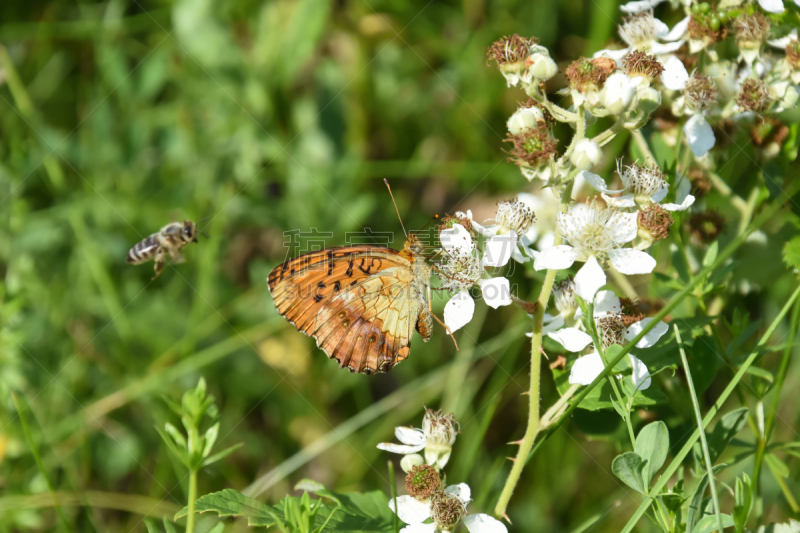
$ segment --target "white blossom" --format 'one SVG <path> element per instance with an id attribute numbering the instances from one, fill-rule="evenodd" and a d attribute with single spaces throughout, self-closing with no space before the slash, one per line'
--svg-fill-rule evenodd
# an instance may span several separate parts
<path id="1" fill-rule="evenodd" d="M 621 247 L 636 237 L 638 228 L 635 213 L 621 213 L 612 209 L 606 209 L 593 205 L 580 205 L 572 207 L 568 213 L 558 215 L 558 224 L 560 232 L 567 244 L 558 245 L 541 252 L 536 258 L 534 265 L 535 270 L 549 269 L 560 270 L 568 268 L 576 261 L 587 262 L 576 277 L 577 291 L 584 298 L 586 293 L 582 293 L 580 280 L 586 279 L 587 284 L 594 284 L 599 278 L 598 271 L 602 274 L 598 261 L 608 261 L 615 269 L 624 274 L 642 274 L 652 272 L 656 264 L 655 260 L 645 252 Z M 592 293 L 586 299 L 591 299 Z M 583 269 L 588 270 L 582 274 Z"/>
<path id="2" fill-rule="evenodd" d="M 440 411 L 428 409 L 424 415 L 422 429 L 403 427 L 395 427 L 395 436 L 403 444 L 381 443 L 376 446 L 382 450 L 405 455 L 414 454 L 424 450 L 425 462 L 438 469 L 444 468 L 448 461 L 459 430 L 459 425 L 452 414 L 445 415 Z"/>
<path id="3" fill-rule="evenodd" d="M 584 171 L 583 174 L 584 178 L 592 187 L 601 192 L 604 199 L 609 206 L 623 208 L 647 207 L 655 203 L 659 203 L 665 199 L 669 191 L 669 186 L 662 172 L 656 167 L 647 167 L 636 164 L 625 166 L 618 159 L 617 166 L 617 172 L 623 183 L 623 188 L 618 190 L 612 190 L 608 188 L 604 180 L 598 175 Z M 684 197 L 679 199 L 680 203 L 669 203 L 660 205 L 668 211 L 682 211 L 688 209 L 695 201 L 694 196 L 688 194 Z M 621 193 L 621 196 L 613 197 L 608 195 Z"/>
<path id="4" fill-rule="evenodd" d="M 507 533 L 507 527 L 501 522 L 486 514 L 467 514 L 466 508 L 471 501 L 471 491 L 468 485 L 462 484 L 448 486 L 443 492 L 427 501 L 421 502 L 408 495 L 397 497 L 397 509 L 395 509 L 395 501 L 391 499 L 388 505 L 391 510 L 397 514 L 399 519 L 408 525 L 399 531 L 403 533 L 433 533 L 437 531 L 451 531 L 457 524 L 446 524 L 447 529 L 442 529 L 443 524 L 437 523 L 437 505 L 446 502 L 455 506 L 459 516 L 459 521 L 464 523 L 470 533 Z M 427 519 L 432 519 L 432 523 L 424 523 Z"/>

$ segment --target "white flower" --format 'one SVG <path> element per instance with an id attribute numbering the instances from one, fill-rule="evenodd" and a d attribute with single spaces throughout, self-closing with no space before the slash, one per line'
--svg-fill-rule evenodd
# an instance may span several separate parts
<path id="1" fill-rule="evenodd" d="M 646 167 L 636 163 L 623 167 L 620 159 L 617 163 L 617 171 L 623 183 L 623 190 L 612 190 L 607 187 L 604 180 L 598 175 L 586 171 L 582 172 L 584 179 L 593 187 L 601 193 L 604 199 L 609 206 L 621 208 L 648 207 L 654 203 L 660 203 L 668 194 L 669 186 L 662 171 L 657 167 Z M 687 209 L 694 203 L 695 199 L 692 195 L 686 195 L 679 204 L 672 203 L 662 204 L 663 208 L 669 211 L 682 211 Z M 618 197 L 612 197 L 608 195 L 623 193 Z"/>
<path id="2" fill-rule="evenodd" d="M 602 154 L 599 145 L 591 139 L 585 138 L 577 142 L 571 155 L 570 160 L 578 169 L 587 170 L 599 162 L 599 160 Z"/>
<path id="3" fill-rule="evenodd" d="M 480 227 L 479 233 L 490 238 L 486 243 L 483 259 L 484 266 L 500 267 L 505 266 L 512 257 L 521 264 L 529 261 L 529 257 L 523 254 L 517 247 L 518 243 L 523 251 L 530 242 L 529 235 L 535 235 L 536 231 L 533 225 L 536 220 L 536 216 L 533 206 L 536 202 L 531 194 L 522 193 L 512 200 L 499 202 L 495 218 L 495 224 L 485 227 Z"/>
<path id="4" fill-rule="evenodd" d="M 683 90 L 685 87 L 689 79 L 689 74 L 681 60 L 674 56 L 669 56 L 663 61 L 664 70 L 662 73 L 661 78 L 662 82 L 667 89 L 674 90 Z"/>
<path id="5" fill-rule="evenodd" d="M 702 114 L 699 113 L 692 116 L 684 125 L 683 130 L 690 148 L 694 155 L 698 157 L 704 156 L 715 144 L 715 136 L 711 127 Z"/>
<path id="6" fill-rule="evenodd" d="M 568 268 L 576 261 L 586 261 L 576 277 L 576 292 L 588 302 L 595 292 L 585 292 L 583 288 L 595 285 L 602 277 L 603 282 L 598 287 L 605 283 L 605 276 L 598 262 L 608 260 L 615 269 L 624 274 L 642 274 L 652 272 L 656 264 L 655 260 L 645 252 L 629 249 L 623 249 L 622 245 L 631 241 L 636 237 L 638 229 L 635 213 L 621 213 L 612 209 L 606 209 L 591 205 L 579 205 L 571 208 L 567 214 L 558 213 L 558 227 L 567 244 L 558 245 L 541 252 L 533 263 L 536 270 L 548 269 L 559 270 Z"/>
<path id="7" fill-rule="evenodd" d="M 606 56 L 615 60 L 619 63 L 623 57 L 631 51 L 636 50 L 644 51 L 650 54 L 658 56 L 669 54 L 679 49 L 682 44 L 682 40 L 688 28 L 689 16 L 678 22 L 671 31 L 667 25 L 654 17 L 651 11 L 631 11 L 639 14 L 627 18 L 619 27 L 619 35 L 629 47 L 619 50 L 605 49 L 595 53 L 594 57 Z M 632 2 L 623 7 L 630 5 L 634 9 L 645 2 Z"/>
<path id="8" fill-rule="evenodd" d="M 459 224 L 453 226 L 440 232 L 440 239 L 447 258 L 439 267 L 439 277 L 442 282 L 442 288 L 457 292 L 450 299 L 444 308 L 444 321 L 451 333 L 463 327 L 470 322 L 474 315 L 475 304 L 469 292 L 470 288 L 476 285 L 481 288 L 484 299 L 489 306 L 495 308 L 511 304 L 510 284 L 506 278 L 498 277 L 483 279 L 485 265 L 506 264 L 516 248 L 516 236 L 513 231 L 503 235 L 496 235 L 488 242 L 483 259 L 477 256 L 476 248 L 469 231 Z"/>
<path id="9" fill-rule="evenodd" d="M 426 463 L 438 469 L 443 468 L 448 462 L 459 428 L 458 422 L 454 419 L 453 414 L 444 415 L 441 411 L 435 411 L 429 408 L 424 415 L 422 429 L 403 427 L 396 427 L 395 436 L 403 444 L 381 443 L 376 446 L 382 450 L 400 454 L 415 454 L 420 451 L 424 450 Z"/>
<path id="10" fill-rule="evenodd" d="M 653 319 L 643 318 L 626 326 L 632 317 L 623 313 L 621 301 L 612 291 L 598 291 L 594 298 L 593 319 L 604 350 L 613 344 L 625 344 L 635 338 Z M 569 380 L 571 384 L 589 385 L 605 368 L 599 352 L 595 351 L 591 354 L 578 358 L 573 365 Z M 649 372 L 643 362 L 632 354 L 628 354 L 632 370 L 632 378 L 637 390 L 643 390 L 649 387 L 651 383 Z M 638 348 L 653 347 L 668 330 L 667 323 L 660 322 L 634 345 Z M 583 343 L 579 350 L 583 349 L 591 342 L 591 338 L 584 332 L 576 328 L 564 328 L 561 332 L 561 337 L 576 347 Z"/>
<path id="11" fill-rule="evenodd" d="M 636 93 L 636 90 L 631 79 L 624 72 L 618 71 L 607 78 L 601 91 L 600 98 L 603 105 L 611 114 L 618 115 L 627 109 Z"/>
<path id="12" fill-rule="evenodd" d="M 443 491 L 433 496 L 429 501 L 419 502 L 409 495 L 397 497 L 397 510 L 394 500 L 390 500 L 389 506 L 407 526 L 399 531 L 403 533 L 433 533 L 437 531 L 452 531 L 459 522 L 463 522 L 470 533 L 507 533 L 507 528 L 501 522 L 486 514 L 480 514 L 468 515 L 466 509 L 470 502 L 471 491 L 468 485 L 462 484 L 449 486 Z M 424 523 L 427 519 L 432 519 L 432 523 Z"/>
<path id="13" fill-rule="evenodd" d="M 620 6 L 620 10 L 626 13 L 631 14 L 636 14 L 652 10 L 656 6 L 665 1 L 666 0 L 641 0 L 637 1 L 632 1 L 627 3 Z"/>

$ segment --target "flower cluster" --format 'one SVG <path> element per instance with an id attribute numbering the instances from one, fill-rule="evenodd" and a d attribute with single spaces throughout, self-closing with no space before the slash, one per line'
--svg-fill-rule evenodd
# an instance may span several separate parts
<path id="1" fill-rule="evenodd" d="M 424 415 L 422 429 L 399 427 L 395 430 L 396 437 L 404 444 L 380 443 L 378 449 L 404 454 L 401 466 L 406 473 L 405 486 L 407 494 L 389 502 L 389 506 L 407 526 L 401 529 L 401 533 L 430 533 L 452 531 L 462 522 L 470 533 L 505 533 L 508 529 L 500 522 L 487 514 L 468 514 L 467 507 L 470 502 L 471 491 L 469 486 L 463 483 L 444 487 L 440 473 L 448 461 L 459 430 L 459 425 L 452 414 L 445 415 L 441 412 L 428 409 Z M 415 453 L 424 450 L 425 457 Z"/>

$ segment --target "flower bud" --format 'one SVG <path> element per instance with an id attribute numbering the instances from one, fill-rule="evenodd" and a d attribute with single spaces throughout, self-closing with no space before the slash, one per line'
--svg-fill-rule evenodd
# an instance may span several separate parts
<path id="1" fill-rule="evenodd" d="M 612 115 L 618 115 L 627 109 L 631 102 L 635 93 L 635 89 L 632 84 L 630 78 L 622 72 L 615 72 L 606 79 L 600 97 L 603 105 Z"/>
<path id="2" fill-rule="evenodd" d="M 402 457 L 400 464 L 404 472 L 408 473 L 415 467 L 424 464 L 424 460 L 422 456 L 418 454 L 409 454 Z"/>
<path id="3" fill-rule="evenodd" d="M 657 90 L 651 87 L 647 87 L 637 93 L 637 110 L 648 115 L 657 109 L 661 104 L 661 93 Z"/>
<path id="4" fill-rule="evenodd" d="M 601 152 L 600 148 L 596 142 L 590 139 L 585 138 L 577 142 L 573 152 L 570 157 L 570 161 L 580 170 L 587 170 L 599 162 L 601 156 Z"/>
<path id="5" fill-rule="evenodd" d="M 549 53 L 538 53 L 531 56 L 529 60 L 531 63 L 529 70 L 530 75 L 535 79 L 541 81 L 547 81 L 558 73 L 558 68 L 555 62 L 549 55 Z"/>
<path id="6" fill-rule="evenodd" d="M 522 133 L 527 130 L 533 129 L 538 126 L 539 121 L 544 121 L 544 115 L 540 109 L 536 107 L 522 107 L 517 110 L 509 119 L 507 123 L 508 131 L 513 135 L 517 135 Z"/>
<path id="7" fill-rule="evenodd" d="M 422 464 L 412 468 L 407 475 L 405 480 L 406 490 L 409 495 L 420 501 L 427 501 L 435 494 L 441 490 L 441 479 L 436 469 L 430 465 Z"/>

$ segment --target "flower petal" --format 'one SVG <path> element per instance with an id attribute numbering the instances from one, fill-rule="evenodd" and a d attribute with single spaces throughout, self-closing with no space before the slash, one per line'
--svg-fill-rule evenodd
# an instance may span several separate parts
<path id="1" fill-rule="evenodd" d="M 448 486 L 443 492 L 456 496 L 466 504 L 470 502 L 471 495 L 471 491 L 469 486 L 465 483 L 459 483 L 461 484 Z"/>
<path id="2" fill-rule="evenodd" d="M 503 523 L 488 515 L 480 513 L 482 514 L 467 515 L 462 520 L 470 533 L 507 533 L 507 528 Z"/>
<path id="3" fill-rule="evenodd" d="M 628 194 L 618 197 L 611 197 L 604 193 L 601 194 L 601 195 L 608 205 L 612 207 L 624 208 L 635 207 L 634 195 L 632 193 Z"/>
<path id="4" fill-rule="evenodd" d="M 512 301 L 510 295 L 510 285 L 508 280 L 504 277 L 497 277 L 489 279 L 482 279 L 478 282 L 481 288 L 484 299 L 489 306 L 495 309 L 501 306 L 511 305 Z"/>
<path id="5" fill-rule="evenodd" d="M 669 191 L 669 186 L 670 185 L 666 184 L 663 186 L 650 197 L 652 201 L 656 203 L 660 203 L 667 195 Z"/>
<path id="6" fill-rule="evenodd" d="M 511 257 L 513 252 L 516 247 L 517 237 L 513 231 L 509 231 L 508 233 L 491 237 L 486 244 L 483 260 L 484 266 L 502 267 L 506 265 Z"/>
<path id="7" fill-rule="evenodd" d="M 398 440 L 404 444 L 416 446 L 425 444 L 425 439 L 424 432 L 420 429 L 405 427 L 395 427 L 395 435 Z"/>
<path id="8" fill-rule="evenodd" d="M 601 357 L 597 351 L 577 359 L 572 367 L 569 379 L 570 384 L 590 385 L 605 368 Z"/>
<path id="9" fill-rule="evenodd" d="M 606 284 L 607 279 L 602 268 L 594 256 L 590 256 L 583 267 L 579 270 L 574 279 L 576 294 L 582 298 L 586 302 L 592 302 L 596 293 L 602 286 Z"/>
<path id="10" fill-rule="evenodd" d="M 391 499 L 388 504 L 391 510 L 397 514 L 400 520 L 408 524 L 419 524 L 431 517 L 430 510 L 430 505 L 418 501 L 411 496 L 407 495 L 397 496 L 397 510 L 394 506 L 395 500 Z"/>
<path id="11" fill-rule="evenodd" d="M 650 51 L 649 51 L 651 55 L 661 56 L 665 56 L 679 49 L 683 45 L 683 41 L 677 41 L 673 42 L 662 43 L 654 42 L 651 46 Z"/>
<path id="12" fill-rule="evenodd" d="M 617 212 L 611 217 L 608 223 L 612 228 L 615 234 L 615 240 L 619 243 L 624 243 L 629 242 L 636 238 L 638 230 L 638 223 L 637 221 L 638 213 L 621 213 Z"/>
<path id="13" fill-rule="evenodd" d="M 559 314 L 554 317 L 549 315 L 545 314 L 544 320 L 545 324 L 542 329 L 542 333 L 546 335 L 554 331 L 556 331 L 564 327 L 565 321 L 563 316 Z M 547 317 L 550 316 L 550 320 L 548 322 Z"/>
<path id="14" fill-rule="evenodd" d="M 652 382 L 648 368 L 641 360 L 629 353 L 629 358 L 632 369 L 632 380 L 637 390 L 644 390 L 650 387 Z"/>
<path id="15" fill-rule="evenodd" d="M 392 443 L 379 443 L 376 448 L 393 453 L 404 454 L 408 454 L 415 453 L 422 450 L 424 447 L 424 445 L 404 445 Z"/>
<path id="16" fill-rule="evenodd" d="M 667 89 L 674 90 L 682 90 L 684 89 L 689 78 L 688 72 L 687 71 L 681 60 L 674 56 L 670 56 L 664 63 L 664 70 L 661 76 L 662 82 Z"/>
<path id="17" fill-rule="evenodd" d="M 695 197 L 692 195 L 687 195 L 680 204 L 672 203 L 662 204 L 661 207 L 668 211 L 682 211 L 688 209 L 695 201 Z"/>
<path id="18" fill-rule="evenodd" d="M 431 522 L 432 523 L 424 523 L 412 524 L 405 527 L 399 530 L 399 533 L 435 533 L 437 526 L 435 523 Z"/>
<path id="19" fill-rule="evenodd" d="M 473 318 L 475 307 L 474 301 L 467 290 L 463 290 L 451 297 L 446 305 L 444 311 L 444 320 L 447 327 L 452 333 L 466 325 Z"/>
<path id="20" fill-rule="evenodd" d="M 592 338 L 586 333 L 576 328 L 564 328 L 547 334 L 547 336 L 561 344 L 568 352 L 578 352 L 582 350 L 592 342 Z"/>
<path id="21" fill-rule="evenodd" d="M 610 190 L 601 176 L 598 175 L 585 170 L 578 173 L 582 178 L 594 188 L 600 192 L 608 194 L 617 194 L 623 192 L 623 190 Z"/>
<path id="22" fill-rule="evenodd" d="M 442 246 L 446 251 L 456 253 L 460 252 L 469 254 L 475 246 L 470 235 L 469 231 L 460 224 L 455 224 L 450 228 L 440 231 L 440 239 Z"/>
<path id="23" fill-rule="evenodd" d="M 631 249 L 617 249 L 609 252 L 609 259 L 613 267 L 621 273 L 629 275 L 640 274 L 644 274 L 652 272 L 656 265 L 656 260 L 651 256 L 645 252 Z"/>
<path id="24" fill-rule="evenodd" d="M 574 262 L 578 255 L 572 246 L 565 245 L 554 246 L 542 251 L 536 258 L 534 262 L 534 270 L 541 270 L 546 269 L 555 270 L 562 270 L 570 267 Z"/>
<path id="25" fill-rule="evenodd" d="M 593 55 L 593 58 L 602 57 L 608 57 L 615 60 L 619 65 L 622 59 L 628 54 L 630 50 L 628 47 L 624 49 L 604 49 L 597 52 Z"/>
<path id="26" fill-rule="evenodd" d="M 646 11 L 652 10 L 656 6 L 666 0 L 640 0 L 638 1 L 632 1 L 627 3 L 620 6 L 620 10 L 628 14 L 637 14 Z"/>
<path id="27" fill-rule="evenodd" d="M 669 328 L 667 324 L 659 320 L 659 323 L 642 338 L 637 342 L 636 347 L 639 348 L 647 348 L 652 346 L 665 334 L 666 334 Z M 626 331 L 624 335 L 625 339 L 629 341 L 636 337 L 654 318 L 648 317 L 638 322 L 632 324 Z"/>
<path id="28" fill-rule="evenodd" d="M 785 9 L 782 0 L 758 0 L 758 4 L 766 11 L 771 13 L 775 13 L 779 14 L 784 12 Z"/>
<path id="29" fill-rule="evenodd" d="M 687 121 L 683 128 L 689 146 L 695 156 L 700 157 L 704 156 L 715 144 L 715 136 L 711 127 L 702 115 L 696 114 Z"/>
<path id="30" fill-rule="evenodd" d="M 593 311 L 595 317 L 604 316 L 607 314 L 618 314 L 621 310 L 621 302 L 614 292 L 610 290 L 598 291 L 595 298 Z"/>
<path id="31" fill-rule="evenodd" d="M 530 261 L 530 257 L 522 253 L 519 247 L 515 247 L 512 251 L 512 258 L 516 261 L 520 263 L 526 263 Z M 524 248 L 527 250 L 529 248 Z"/>
<path id="32" fill-rule="evenodd" d="M 687 31 L 690 20 L 689 15 L 676 24 L 667 34 L 663 36 L 662 40 L 669 42 L 676 41 L 682 38 Z"/>

